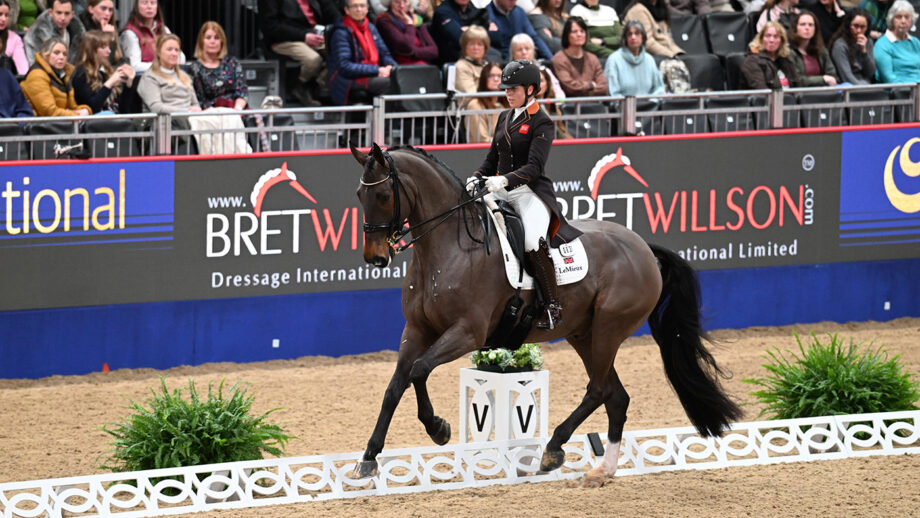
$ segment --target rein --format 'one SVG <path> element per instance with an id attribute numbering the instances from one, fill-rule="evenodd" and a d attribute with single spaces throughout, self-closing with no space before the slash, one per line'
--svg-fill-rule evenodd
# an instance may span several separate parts
<path id="1" fill-rule="evenodd" d="M 360 184 L 368 187 L 378 185 L 390 179 L 393 180 L 394 205 L 393 216 L 389 223 L 364 223 L 364 233 L 387 231 L 389 234 L 386 240 L 395 255 L 405 250 L 445 222 L 456 212 L 470 204 L 484 197 L 489 192 L 484 189 L 469 199 L 461 202 L 443 212 L 409 227 L 403 227 L 400 217 L 401 208 L 399 190 L 405 191 L 392 158 L 388 152 L 384 151 L 383 154 L 389 170 L 388 174 L 380 180 L 372 182 L 365 182 L 362 177 Z M 403 245 L 398 244 L 406 235 L 440 218 L 440 220 L 422 233 L 414 237 Z"/>

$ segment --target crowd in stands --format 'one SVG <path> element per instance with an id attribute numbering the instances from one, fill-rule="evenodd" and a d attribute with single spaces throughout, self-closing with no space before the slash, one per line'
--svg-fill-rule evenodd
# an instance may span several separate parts
<path id="1" fill-rule="evenodd" d="M 284 58 L 300 65 L 291 94 L 303 106 L 370 103 L 374 96 L 394 92 L 396 71 L 407 65 L 435 65 L 440 71 L 453 67 L 453 89 L 459 92 L 496 92 L 502 65 L 512 59 L 532 59 L 542 66 L 541 98 L 557 101 L 567 97 L 657 95 L 687 88 L 669 79 L 668 70 L 682 65 L 675 58 L 687 52 L 671 31 L 672 16 L 743 10 L 757 29 L 740 70 L 740 88 L 772 88 L 920 82 L 920 40 L 911 34 L 918 16 L 910 2 L 899 0 L 631 0 L 620 11 L 600 0 L 493 0 L 482 8 L 467 0 L 258 0 L 260 31 L 269 58 Z M 195 34 L 172 34 L 158 0 L 0 0 L 0 114 L 4 117 L 151 113 L 203 112 L 200 116 L 174 120 L 174 124 L 221 129 L 241 127 L 243 111 L 250 108 L 245 74 L 238 58 L 227 53 L 227 36 L 218 22 L 205 22 L 197 36 L 194 59 L 187 61 L 180 41 Z M 485 142 L 491 138 L 493 114 L 469 116 L 470 142 Z M 483 110 L 502 108 L 505 98 L 498 95 L 471 99 L 465 108 Z M 543 109 L 557 114 L 560 107 L 549 101 Z M 240 149 L 245 143 L 235 141 L 216 144 Z M 121 28 L 116 20 L 128 20 Z"/>

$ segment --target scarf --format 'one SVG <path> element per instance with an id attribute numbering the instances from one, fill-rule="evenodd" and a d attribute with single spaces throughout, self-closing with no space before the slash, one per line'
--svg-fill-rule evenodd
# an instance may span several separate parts
<path id="1" fill-rule="evenodd" d="M 364 58 L 360 63 L 372 65 L 378 65 L 379 57 L 376 45 L 373 38 L 367 17 L 360 24 L 356 22 L 349 16 L 345 16 L 343 23 L 347 28 L 351 29 L 352 33 L 357 41 Z"/>

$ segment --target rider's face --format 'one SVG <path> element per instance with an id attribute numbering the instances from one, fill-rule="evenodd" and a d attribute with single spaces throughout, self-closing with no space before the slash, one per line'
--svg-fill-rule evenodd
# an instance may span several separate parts
<path id="1" fill-rule="evenodd" d="M 505 90 L 506 97 L 511 108 L 518 108 L 522 107 L 525 99 L 525 87 L 519 85 Z"/>

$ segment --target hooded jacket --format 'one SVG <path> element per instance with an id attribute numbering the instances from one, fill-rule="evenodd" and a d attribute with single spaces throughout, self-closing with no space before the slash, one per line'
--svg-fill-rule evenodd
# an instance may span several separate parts
<path id="1" fill-rule="evenodd" d="M 21 83 L 23 93 L 31 105 L 36 116 L 72 116 L 77 115 L 76 110 L 85 109 L 92 113 L 91 107 L 84 105 L 76 104 L 72 80 L 74 69 L 73 65 L 65 62 L 63 78 L 53 70 L 42 54 L 38 53 L 35 57 L 35 63 L 30 69 L 26 77 Z"/>

